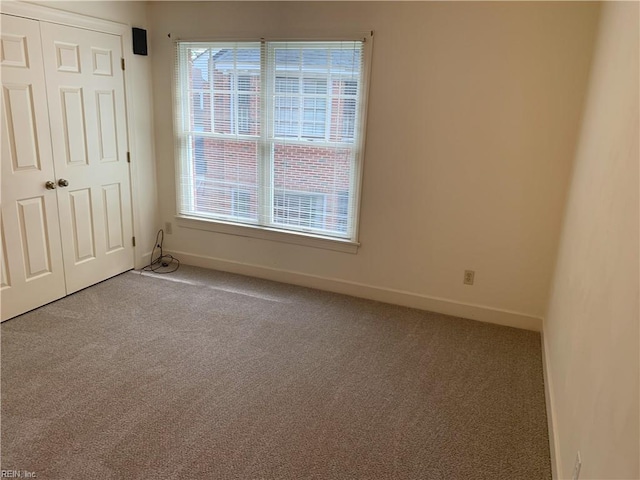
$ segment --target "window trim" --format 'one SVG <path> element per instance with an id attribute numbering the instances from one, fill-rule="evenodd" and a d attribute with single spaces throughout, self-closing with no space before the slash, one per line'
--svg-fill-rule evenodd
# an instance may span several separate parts
<path id="1" fill-rule="evenodd" d="M 230 235 L 264 240 L 323 249 L 352 254 L 356 254 L 360 246 L 359 242 L 346 239 L 332 238 L 311 234 L 305 232 L 287 231 L 279 229 L 249 224 L 241 224 L 233 222 L 227 222 L 220 220 L 212 220 L 194 216 L 180 215 L 175 215 L 174 219 L 177 225 L 184 228 L 213 232 Z"/>
<path id="2" fill-rule="evenodd" d="M 356 122 L 362 117 L 362 131 L 356 146 L 355 167 L 357 171 L 352 177 L 351 192 L 348 209 L 353 219 L 353 231 L 350 239 L 319 235 L 307 232 L 299 232 L 274 228 L 267 226 L 227 222 L 223 220 L 179 214 L 174 215 L 177 224 L 186 228 L 210 231 L 227 234 L 320 248 L 342 252 L 356 254 L 360 245 L 359 238 L 360 229 L 362 188 L 368 115 L 369 91 L 372 66 L 372 55 L 374 30 L 363 33 L 329 34 L 323 33 L 317 34 L 309 33 L 272 37 L 238 36 L 190 37 L 174 36 L 172 40 L 175 53 L 180 42 L 257 42 L 363 41 L 363 67 L 360 87 L 362 102 L 356 110 Z M 172 80 L 174 135 L 174 157 L 175 205 L 177 209 L 183 199 L 179 180 L 181 172 L 181 140 L 176 133 L 180 128 L 177 112 L 182 108 L 182 95 L 176 82 Z M 272 119 L 263 118 L 267 123 L 262 122 L 261 131 L 267 132 Z M 173 55 L 173 71 L 178 72 L 178 54 Z M 263 103 L 261 110 L 264 117 L 269 116 Z M 175 78 L 181 83 L 187 79 L 176 76 Z M 261 63 L 261 71 L 264 70 L 264 57 Z M 269 202 L 262 202 L 263 208 Z M 304 145 L 308 141 L 299 141 Z M 265 171 L 258 174 L 265 175 Z"/>

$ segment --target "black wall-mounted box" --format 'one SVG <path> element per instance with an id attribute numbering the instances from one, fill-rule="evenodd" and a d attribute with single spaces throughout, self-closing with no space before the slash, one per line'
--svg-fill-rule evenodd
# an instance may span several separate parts
<path id="1" fill-rule="evenodd" d="M 133 53 L 140 55 L 147 55 L 147 33 L 145 29 L 135 28 L 132 28 L 133 42 Z"/>

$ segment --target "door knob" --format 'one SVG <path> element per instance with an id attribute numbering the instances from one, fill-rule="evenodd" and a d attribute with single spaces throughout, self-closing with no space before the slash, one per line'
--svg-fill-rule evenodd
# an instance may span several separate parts
<path id="1" fill-rule="evenodd" d="M 58 181 L 58 185 L 61 187 L 66 187 L 70 184 L 69 183 L 66 179 L 59 179 Z"/>
<path id="2" fill-rule="evenodd" d="M 46 189 L 51 190 L 56 188 L 56 186 L 55 182 L 51 181 L 47 181 L 45 184 Z"/>

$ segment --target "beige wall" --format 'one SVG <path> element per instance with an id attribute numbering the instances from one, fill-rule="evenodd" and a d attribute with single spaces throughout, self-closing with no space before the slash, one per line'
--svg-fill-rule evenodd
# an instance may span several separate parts
<path id="1" fill-rule="evenodd" d="M 148 263 L 156 232 L 159 227 L 158 218 L 154 148 L 153 113 L 151 83 L 151 56 L 131 55 L 126 74 L 129 117 L 131 121 L 129 145 L 132 156 L 132 186 L 135 191 L 134 218 L 136 229 L 136 267 L 140 267 Z M 146 2 L 124 1 L 62 1 L 30 1 L 22 3 L 32 3 L 55 9 L 118 22 L 141 28 L 148 28 Z M 132 47 L 125 45 L 130 51 Z"/>
<path id="2" fill-rule="evenodd" d="M 552 395 L 559 478 L 571 478 L 577 450 L 581 452 L 583 463 L 580 479 L 640 478 L 639 405 L 639 214 L 639 7 L 638 3 L 605 3 L 603 8 L 582 128 L 577 151 L 548 313 L 544 326 L 548 376 L 552 387 Z"/>
<path id="3" fill-rule="evenodd" d="M 544 328 L 546 356 L 552 399 L 559 478 L 571 478 L 576 450 L 583 454 L 582 478 L 640 478 L 638 462 L 638 316 L 638 5 L 614 3 L 603 6 L 594 65 L 591 61 L 600 6 L 592 3 L 338 3 L 160 2 L 39 2 L 34 3 L 150 29 L 150 57 L 133 56 L 128 75 L 133 120 L 134 184 L 138 194 L 139 245 L 148 253 L 158 226 L 157 204 L 162 222 L 175 220 L 175 192 L 171 104 L 172 44 L 167 35 L 187 37 L 279 35 L 289 32 L 375 31 L 361 218 L 361 250 L 355 255 L 182 228 L 175 224 L 166 246 L 197 259 L 208 257 L 212 266 L 307 283 L 309 278 L 330 280 L 317 285 L 358 294 L 358 285 L 370 286 L 379 298 L 397 300 L 411 295 L 434 300 L 424 306 L 446 311 L 446 303 L 470 306 L 466 316 L 474 317 L 476 307 L 493 314 L 518 311 L 524 327 L 527 319 L 544 316 L 572 164 L 575 158 L 555 273 Z M 461 282 L 463 269 L 476 269 L 476 286 L 466 288 Z M 154 121 L 156 136 L 159 199 L 155 194 Z"/>
<path id="4" fill-rule="evenodd" d="M 285 3 L 257 2 L 157 2 L 150 4 L 151 40 L 161 220 L 174 221 L 175 195 L 171 92 L 173 47 L 167 34 L 182 38 L 277 35 L 289 32 L 358 32 L 375 30 L 360 230 L 361 247 L 357 255 L 176 227 L 166 242 L 171 250 L 215 259 L 207 265 L 304 283 L 311 278 L 326 288 L 359 293 L 359 285 L 373 286 L 381 296 L 390 291 L 441 300 L 490 308 L 488 317 L 497 318 L 494 308 L 541 318 L 545 309 L 568 177 L 576 140 L 598 10 L 595 4 L 555 3 L 289 2 Z M 476 270 L 476 284 L 472 287 L 462 285 L 463 270 Z M 437 310 L 440 304 L 436 301 L 424 305 Z M 473 318 L 477 312 L 470 310 L 464 314 Z M 338 283 L 317 280 L 328 278 Z"/>

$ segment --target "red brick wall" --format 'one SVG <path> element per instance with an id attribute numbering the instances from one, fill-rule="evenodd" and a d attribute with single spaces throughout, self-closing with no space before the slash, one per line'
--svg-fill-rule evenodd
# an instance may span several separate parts
<path id="1" fill-rule="evenodd" d="M 299 145 L 275 144 L 274 149 L 273 174 L 274 178 L 273 185 L 277 192 L 281 189 L 290 192 L 305 192 L 325 195 L 326 229 L 332 229 L 337 226 L 338 210 L 338 195 L 349 190 L 350 184 L 350 149 L 319 147 Z M 201 184 L 196 190 L 196 206 L 199 211 L 232 215 L 232 184 L 237 184 L 237 188 L 248 191 L 250 198 L 250 211 L 252 215 L 257 214 L 258 142 L 247 141 L 206 138 L 204 142 L 206 171 L 201 178 Z M 215 208 L 210 196 L 215 195 Z"/>

